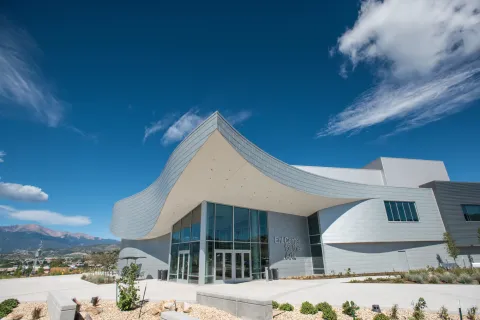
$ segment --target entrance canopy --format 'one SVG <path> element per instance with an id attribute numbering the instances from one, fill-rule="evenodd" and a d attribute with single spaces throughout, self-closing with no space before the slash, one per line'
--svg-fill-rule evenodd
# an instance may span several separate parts
<path id="1" fill-rule="evenodd" d="M 364 199 L 372 198 L 373 193 L 378 196 L 396 187 L 368 185 L 336 180 L 309 173 L 284 163 L 268 154 L 247 140 L 231 126 L 218 113 L 214 113 L 190 134 L 174 151 L 168 161 L 160 177 L 144 191 L 115 203 L 110 231 L 119 237 L 127 239 L 144 239 L 157 237 L 169 233 L 173 224 L 203 201 L 208 201 L 255 209 L 307 216 L 321 209 Z"/>

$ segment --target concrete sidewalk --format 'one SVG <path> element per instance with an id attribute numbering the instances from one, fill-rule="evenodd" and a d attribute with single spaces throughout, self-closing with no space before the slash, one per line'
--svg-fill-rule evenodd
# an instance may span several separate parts
<path id="1" fill-rule="evenodd" d="M 140 293 L 142 297 L 146 285 L 146 298 L 154 301 L 172 299 L 183 301 L 195 301 L 197 291 L 205 291 L 228 295 L 268 299 L 299 305 L 304 301 L 309 301 L 315 304 L 320 302 L 326 301 L 335 306 L 340 306 L 345 300 L 352 300 L 360 306 L 369 307 L 373 304 L 378 304 L 383 308 L 389 308 L 394 304 L 398 304 L 400 308 L 412 308 L 411 303 L 421 297 L 425 299 L 430 310 L 437 311 L 443 304 L 452 312 L 458 309 L 458 301 L 460 300 L 463 310 L 475 305 L 480 308 L 480 285 L 447 285 L 413 284 L 372 284 L 348 283 L 349 279 L 327 279 L 323 280 L 282 280 L 270 282 L 256 281 L 237 284 L 225 284 L 200 286 L 189 284 L 179 284 L 171 282 L 163 282 L 155 280 L 145 280 L 140 282 Z M 45 301 L 48 291 L 61 291 L 70 296 L 82 300 L 89 299 L 93 296 L 98 296 L 102 299 L 115 300 L 115 284 L 97 285 L 81 280 L 79 274 L 69 276 L 55 276 L 31 278 L 0 280 L 0 301 L 9 298 L 13 297 L 23 301 Z"/>

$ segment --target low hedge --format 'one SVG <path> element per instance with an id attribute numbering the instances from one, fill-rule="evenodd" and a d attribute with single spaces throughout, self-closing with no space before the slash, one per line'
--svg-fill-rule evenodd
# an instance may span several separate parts
<path id="1" fill-rule="evenodd" d="M 4 318 L 5 317 L 13 311 L 13 309 L 17 307 L 19 303 L 20 302 L 16 299 L 7 299 L 0 303 L 0 318 Z"/>

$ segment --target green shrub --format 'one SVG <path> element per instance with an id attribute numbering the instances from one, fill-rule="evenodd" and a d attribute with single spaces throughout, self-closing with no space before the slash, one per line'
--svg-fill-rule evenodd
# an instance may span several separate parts
<path id="1" fill-rule="evenodd" d="M 434 275 L 433 275 L 429 277 L 428 282 L 433 284 L 437 284 L 440 283 L 440 280 L 438 276 Z"/>
<path id="2" fill-rule="evenodd" d="M 300 313 L 305 314 L 316 314 L 317 312 L 317 310 L 310 302 L 306 301 L 307 302 L 303 302 L 301 306 Z"/>
<path id="3" fill-rule="evenodd" d="M 449 272 L 444 272 L 446 273 L 441 274 L 439 278 L 444 283 L 450 283 L 450 284 L 455 282 L 456 278 L 453 274 Z"/>
<path id="4" fill-rule="evenodd" d="M 407 280 L 416 283 L 424 283 L 424 279 L 422 275 L 417 273 L 413 273 L 415 274 L 407 274 Z"/>
<path id="5" fill-rule="evenodd" d="M 480 272 L 478 273 L 476 273 L 472 275 L 472 278 L 475 280 L 480 284 Z"/>
<path id="6" fill-rule="evenodd" d="M 390 314 L 390 319 L 395 320 L 399 319 L 398 318 L 398 305 L 396 304 L 394 304 L 391 309 Z"/>
<path id="7" fill-rule="evenodd" d="M 355 317 L 355 312 L 360 308 L 352 301 L 346 301 L 342 306 L 342 311 L 343 313 L 352 317 Z"/>
<path id="8" fill-rule="evenodd" d="M 328 303 L 327 302 L 324 302 L 320 303 L 315 306 L 318 311 L 324 312 L 329 310 L 333 310 L 332 306 Z"/>
<path id="9" fill-rule="evenodd" d="M 458 277 L 457 281 L 460 283 L 465 284 L 471 284 L 473 281 L 472 277 L 467 274 L 462 274 Z"/>
<path id="10" fill-rule="evenodd" d="M 390 320 L 390 318 L 384 314 L 382 313 L 378 313 L 380 314 L 376 314 L 373 319 L 374 320 Z"/>
<path id="11" fill-rule="evenodd" d="M 337 320 L 337 316 L 336 312 L 332 309 L 330 309 L 322 313 L 322 318 L 325 320 Z"/>
<path id="12" fill-rule="evenodd" d="M 393 283 L 404 283 L 404 279 L 401 277 L 396 277 L 393 279 Z"/>
<path id="13" fill-rule="evenodd" d="M 125 311 L 132 310 L 137 307 L 140 299 L 138 292 L 139 290 L 136 286 L 136 281 L 139 271 L 139 267 L 136 263 L 131 263 L 130 266 L 125 266 L 122 271 L 122 276 L 117 281 L 119 293 L 118 298 L 117 305 L 120 310 Z"/>
<path id="14" fill-rule="evenodd" d="M 0 318 L 4 318 L 5 317 L 13 311 L 13 309 L 17 307 L 19 303 L 20 302 L 16 299 L 7 299 L 0 303 Z"/>
<path id="15" fill-rule="evenodd" d="M 476 317 L 477 307 L 474 306 L 474 307 L 467 309 L 467 314 L 466 316 L 468 320 L 476 320 Z"/>
<path id="16" fill-rule="evenodd" d="M 291 304 L 287 303 L 284 303 L 279 306 L 280 311 L 281 310 L 286 311 L 293 311 L 294 309 L 294 308 Z"/>
<path id="17" fill-rule="evenodd" d="M 84 273 L 81 277 L 82 280 L 86 280 L 87 277 Z"/>
<path id="18" fill-rule="evenodd" d="M 277 301 L 272 301 L 272 308 L 274 309 L 278 309 L 279 305 Z"/>
<path id="19" fill-rule="evenodd" d="M 413 319 L 418 320 L 423 320 L 425 317 L 424 311 L 423 311 L 427 306 L 426 302 L 421 296 L 418 301 L 414 306 Z"/>
<path id="20" fill-rule="evenodd" d="M 438 315 L 441 320 L 450 320 L 450 316 L 449 316 L 447 308 L 444 306 L 442 306 L 439 311 Z"/>

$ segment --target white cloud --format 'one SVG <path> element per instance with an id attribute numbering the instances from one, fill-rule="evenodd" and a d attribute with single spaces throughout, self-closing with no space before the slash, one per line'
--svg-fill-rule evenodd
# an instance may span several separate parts
<path id="1" fill-rule="evenodd" d="M 162 144 L 167 145 L 181 140 L 200 124 L 207 117 L 199 116 L 197 108 L 193 108 L 183 115 L 169 127 L 162 137 Z"/>
<path id="2" fill-rule="evenodd" d="M 4 206 L 0 205 L 0 213 L 3 213 L 9 216 L 10 218 L 20 220 L 33 221 L 44 224 L 49 225 L 58 225 L 79 226 L 83 226 L 91 224 L 90 218 L 83 216 L 68 216 L 46 210 L 17 210 L 14 208 L 8 206 Z"/>
<path id="3" fill-rule="evenodd" d="M 3 163 L 4 161 L 4 159 L 3 159 L 6 155 L 7 154 L 3 151 L 0 151 L 0 163 Z"/>
<path id="4" fill-rule="evenodd" d="M 23 201 L 32 202 L 40 202 L 48 200 L 48 195 L 39 188 L 34 186 L 17 184 L 15 183 L 8 183 L 0 182 L 0 198 L 5 198 L 11 200 Z"/>
<path id="5" fill-rule="evenodd" d="M 65 108 L 64 104 L 54 93 L 51 87 L 43 76 L 33 60 L 32 56 L 38 49 L 34 40 L 29 36 L 27 32 L 14 26 L 5 19 L 0 16 L 0 106 L 4 105 L 26 110 L 36 119 L 41 121 L 52 127 L 56 127 L 62 120 Z"/>
<path id="6" fill-rule="evenodd" d="M 347 58 L 347 62 L 340 67 L 340 75 L 348 76 L 347 68 L 350 64 L 354 68 L 361 63 L 368 63 L 373 67 L 379 80 L 377 85 L 362 95 L 342 112 L 331 119 L 326 128 L 318 133 L 319 136 L 328 135 L 335 135 L 358 130 L 390 120 L 400 121 L 394 132 L 406 130 L 432 122 L 468 107 L 470 103 L 480 98 L 480 0 L 367 0 L 362 2 L 358 18 L 353 28 L 346 31 L 338 40 L 337 52 Z"/>
<path id="7" fill-rule="evenodd" d="M 252 116 L 252 112 L 248 110 L 243 110 L 237 113 L 226 117 L 226 120 L 232 125 L 238 124 L 243 122 L 247 120 Z"/>
<path id="8" fill-rule="evenodd" d="M 144 144 L 146 140 L 149 136 L 150 136 L 160 131 L 162 131 L 166 129 L 174 120 L 174 114 L 169 114 L 162 119 L 152 123 L 150 125 L 145 127 L 145 131 L 143 141 Z"/>

